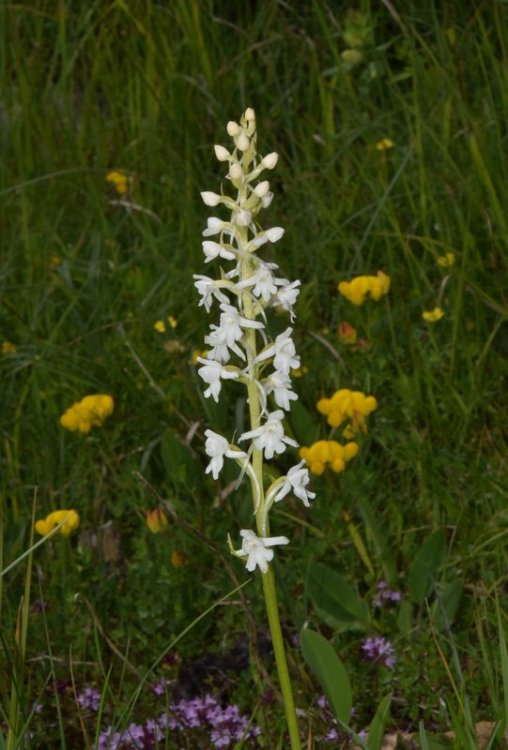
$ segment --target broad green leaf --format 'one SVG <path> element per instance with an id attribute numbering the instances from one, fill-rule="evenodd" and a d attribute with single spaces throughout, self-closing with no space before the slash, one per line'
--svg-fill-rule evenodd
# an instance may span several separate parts
<path id="1" fill-rule="evenodd" d="M 310 565 L 306 585 L 307 592 L 317 612 L 327 624 L 342 630 L 363 628 L 367 627 L 369 620 L 368 609 L 364 601 L 360 598 L 355 589 L 351 587 L 344 577 L 322 563 L 314 563 Z"/>
<path id="2" fill-rule="evenodd" d="M 414 605 L 406 599 L 403 599 L 400 605 L 397 617 L 397 625 L 400 633 L 405 636 L 409 634 L 414 625 L 413 612 Z"/>
<path id="3" fill-rule="evenodd" d="M 368 750 L 380 750 L 383 738 L 385 725 L 388 718 L 391 703 L 392 695 L 388 694 L 380 702 L 370 726 L 368 735 L 367 744 Z"/>
<path id="4" fill-rule="evenodd" d="M 162 439 L 161 448 L 162 459 L 167 475 L 169 481 L 177 488 L 182 488 L 188 490 L 194 488 L 198 480 L 202 475 L 203 472 L 199 462 L 194 456 L 190 449 L 181 441 L 176 432 L 169 428 L 165 431 Z"/>
<path id="5" fill-rule="evenodd" d="M 295 436 L 299 443 L 304 446 L 310 446 L 317 438 L 319 427 L 319 423 L 303 405 L 299 399 L 292 403 L 290 422 Z"/>
<path id="6" fill-rule="evenodd" d="M 300 639 L 303 655 L 324 693 L 333 712 L 338 720 L 346 723 L 349 722 L 352 705 L 352 692 L 350 680 L 346 669 L 330 643 L 318 632 L 308 629 L 302 629 Z"/>
<path id="7" fill-rule="evenodd" d="M 388 581 L 393 581 L 396 577 L 396 566 L 392 550 L 387 540 L 386 531 L 379 524 L 379 516 L 374 512 L 366 498 L 362 498 L 358 503 L 358 509 L 361 515 L 365 525 L 367 536 L 370 540 L 381 562 L 386 577 Z"/>
<path id="8" fill-rule="evenodd" d="M 419 549 L 409 570 L 407 582 L 411 599 L 417 604 L 421 604 L 431 591 L 434 583 L 437 578 L 439 570 L 443 563 L 446 555 L 446 541 L 444 533 L 441 529 L 431 534 Z"/>
<path id="9" fill-rule="evenodd" d="M 461 579 L 455 579 L 447 584 L 443 591 L 439 593 L 437 599 L 433 604 L 431 608 L 431 615 L 433 624 L 436 630 L 443 630 L 447 625 L 451 625 L 454 621 L 463 591 L 463 585 Z"/>

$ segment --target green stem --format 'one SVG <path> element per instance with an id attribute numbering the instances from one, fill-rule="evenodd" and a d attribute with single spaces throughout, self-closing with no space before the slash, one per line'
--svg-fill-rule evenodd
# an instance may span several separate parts
<path id="1" fill-rule="evenodd" d="M 271 636 L 284 706 L 290 739 L 291 750 L 301 750 L 301 744 L 291 682 L 287 662 L 279 616 L 274 575 L 271 566 L 266 573 L 262 575 L 264 594 Z"/>
<path id="2" fill-rule="evenodd" d="M 301 744 L 291 682 L 287 662 L 278 608 L 275 580 L 272 568 L 270 566 L 267 572 L 262 574 L 263 588 L 269 625 L 290 739 L 291 750 L 301 750 Z M 244 339 L 247 362 L 247 370 L 250 376 L 247 386 L 250 423 L 250 430 L 256 430 L 261 424 L 261 409 L 260 398 L 256 383 L 259 379 L 260 367 L 256 362 L 257 352 L 256 330 L 247 327 L 244 334 Z M 269 524 L 263 487 L 263 451 L 254 449 L 251 458 L 252 472 L 250 478 L 256 516 L 257 533 L 261 536 L 269 536 Z M 237 243 L 243 254 L 240 265 L 240 281 L 248 278 L 254 270 L 253 262 L 246 252 L 248 240 L 248 229 L 237 227 Z M 257 316 L 250 291 L 244 291 L 241 296 L 241 307 L 243 315 L 249 320 L 255 320 Z M 240 187 L 236 201 L 238 205 L 243 205 L 247 199 L 247 190 L 244 184 Z M 243 169 L 247 174 L 252 154 L 248 151 L 243 158 Z"/>
<path id="3" fill-rule="evenodd" d="M 264 596 L 274 653 L 291 745 L 291 750 L 302 750 L 292 688 L 288 667 L 279 615 L 274 574 L 270 566 L 267 573 L 262 574 Z M 254 477 L 251 481 L 252 492 L 255 499 L 257 531 L 260 536 L 269 536 L 269 524 L 265 506 L 265 499 L 263 489 L 263 453 L 259 450 L 253 450 L 252 463 Z M 256 384 L 252 381 L 247 385 L 250 422 L 250 429 L 256 429 L 260 424 L 260 415 L 261 411 L 259 395 Z M 256 332 L 252 329 L 247 329 L 245 333 L 246 352 L 249 372 L 254 379 L 258 379 L 259 367 L 254 364 L 257 355 Z M 249 293 L 245 293 L 242 297 L 242 305 L 245 318 L 255 319 L 252 303 Z M 241 278 L 245 278 L 250 270 L 245 262 L 242 265 Z"/>

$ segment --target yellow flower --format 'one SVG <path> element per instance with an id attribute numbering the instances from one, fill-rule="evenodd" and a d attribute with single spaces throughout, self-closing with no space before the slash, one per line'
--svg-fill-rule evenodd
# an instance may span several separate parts
<path id="1" fill-rule="evenodd" d="M 342 445 L 335 441 L 320 440 L 308 447 L 304 447 L 300 448 L 299 455 L 308 464 L 310 472 L 317 475 L 322 475 L 327 465 L 336 473 L 338 473 L 344 470 L 347 462 L 351 460 L 358 452 L 358 445 L 353 442 Z"/>
<path id="2" fill-rule="evenodd" d="M 168 525 L 168 519 L 163 509 L 159 508 L 156 508 L 146 513 L 146 522 L 149 529 L 151 533 L 156 534 L 160 533 L 166 529 Z"/>
<path id="3" fill-rule="evenodd" d="M 437 257 L 437 262 L 440 267 L 447 268 L 453 266 L 455 262 L 455 255 L 452 251 L 445 254 L 445 255 Z"/>
<path id="4" fill-rule="evenodd" d="M 319 400 L 316 407 L 319 412 L 327 417 L 328 424 L 333 427 L 338 427 L 346 420 L 351 420 L 351 424 L 343 434 L 348 438 L 352 437 L 354 433 L 361 431 L 367 432 L 366 421 L 366 417 L 377 408 L 377 400 L 372 396 L 366 396 L 363 392 L 346 389 L 340 389 L 334 393 L 331 398 L 324 398 Z"/>
<path id="5" fill-rule="evenodd" d="M 1 346 L 2 354 L 11 354 L 15 353 L 17 349 L 15 345 L 11 342 L 9 341 L 3 341 Z"/>
<path id="6" fill-rule="evenodd" d="M 343 281 L 338 284 L 338 291 L 356 306 L 362 306 L 369 294 L 376 301 L 388 293 L 390 286 L 390 278 L 383 271 L 378 271 L 376 276 L 360 276 L 356 277 L 349 282 Z"/>
<path id="7" fill-rule="evenodd" d="M 87 396 L 67 409 L 60 419 L 60 424 L 65 428 L 72 431 L 79 431 L 83 433 L 87 433 L 91 430 L 92 426 L 101 426 L 104 420 L 113 412 L 114 406 L 113 398 L 109 395 L 105 394 L 96 394 Z"/>
<path id="8" fill-rule="evenodd" d="M 355 344 L 357 340 L 357 332 L 355 328 L 347 321 L 343 321 L 338 325 L 337 332 L 339 339 L 343 344 L 350 345 Z"/>
<path id="9" fill-rule="evenodd" d="M 154 324 L 154 328 L 157 332 L 161 333 L 165 333 L 167 329 L 166 324 L 163 320 L 157 320 Z M 178 322 L 173 316 L 169 315 L 167 319 L 169 324 L 170 328 L 174 330 L 178 326 Z"/>
<path id="10" fill-rule="evenodd" d="M 130 186 L 131 180 L 129 176 L 124 173 L 119 171 L 114 170 L 109 172 L 108 172 L 105 179 L 113 185 L 116 191 L 120 195 L 125 195 L 128 191 Z"/>
<path id="11" fill-rule="evenodd" d="M 390 286 L 390 278 L 386 274 L 381 271 L 378 271 L 376 277 L 370 277 L 370 292 L 373 299 L 377 301 L 384 295 L 388 293 Z"/>
<path id="12" fill-rule="evenodd" d="M 44 519 L 38 520 L 35 524 L 35 529 L 40 535 L 45 536 L 51 532 L 57 526 L 62 523 L 63 524 L 58 531 L 64 536 L 68 536 L 79 526 L 80 520 L 79 514 L 74 510 L 71 509 L 67 510 L 63 509 L 52 512 Z"/>
<path id="13" fill-rule="evenodd" d="M 173 549 L 171 553 L 170 560 L 172 566 L 177 569 L 183 567 L 186 563 L 187 557 L 184 553 L 177 549 Z"/>
<path id="14" fill-rule="evenodd" d="M 386 137 L 379 140 L 376 144 L 376 150 L 380 151 L 384 151 L 392 149 L 394 145 L 394 142 L 390 139 Z"/>
<path id="15" fill-rule="evenodd" d="M 425 311 L 422 313 L 422 317 L 425 321 L 430 323 L 434 323 L 440 320 L 444 315 L 443 311 L 440 307 L 436 307 L 430 311 Z"/>

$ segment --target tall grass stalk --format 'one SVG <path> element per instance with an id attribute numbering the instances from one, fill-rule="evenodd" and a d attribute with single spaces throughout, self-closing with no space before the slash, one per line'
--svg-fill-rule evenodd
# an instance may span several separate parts
<path id="1" fill-rule="evenodd" d="M 13 648 L 10 702 L 8 708 L 8 726 L 6 746 L 8 750 L 14 750 L 18 743 L 22 719 L 26 711 L 24 700 L 25 693 L 24 689 L 25 663 L 29 620 L 31 581 L 32 581 L 33 543 L 35 523 L 35 517 L 37 502 L 37 492 L 35 490 L 32 507 L 32 520 L 30 528 L 29 552 L 26 566 L 24 592 L 20 600 L 17 616 Z M 0 532 L 4 530 L 0 527 Z"/>

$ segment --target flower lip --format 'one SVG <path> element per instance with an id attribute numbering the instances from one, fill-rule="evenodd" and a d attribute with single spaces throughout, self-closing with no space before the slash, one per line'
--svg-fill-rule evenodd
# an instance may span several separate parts
<path id="1" fill-rule="evenodd" d="M 292 491 L 295 496 L 301 500 L 306 507 L 310 507 L 309 500 L 314 499 L 316 494 L 306 489 L 306 487 L 310 480 L 308 470 L 304 468 L 305 464 L 304 459 L 301 462 L 290 469 L 277 493 L 274 498 L 275 503 L 281 501 L 286 495 Z"/>
<path id="2" fill-rule="evenodd" d="M 235 379 L 239 377 L 240 371 L 225 368 L 220 363 L 213 360 L 197 357 L 197 361 L 204 365 L 197 370 L 199 375 L 209 387 L 205 390 L 204 395 L 206 399 L 211 395 L 217 404 L 218 402 L 222 384 L 220 379 Z"/>
<path id="3" fill-rule="evenodd" d="M 254 448 L 258 450 L 263 450 L 266 458 L 269 459 L 273 458 L 274 453 L 280 454 L 285 451 L 287 445 L 298 447 L 298 443 L 284 434 L 284 429 L 282 423 L 285 413 L 281 410 L 277 410 L 269 414 L 264 424 L 257 428 L 246 432 L 239 437 L 239 442 L 248 439 L 252 439 Z"/>
<path id="4" fill-rule="evenodd" d="M 243 529 L 239 532 L 242 539 L 242 546 L 240 550 L 233 551 L 237 557 L 247 557 L 246 567 L 249 572 L 253 572 L 257 566 L 264 575 L 268 570 L 268 564 L 274 558 L 273 546 L 289 544 L 289 540 L 286 536 L 270 537 L 259 537 L 253 530 Z"/>
<path id="5" fill-rule="evenodd" d="M 230 445 L 224 437 L 208 428 L 205 432 L 206 441 L 205 444 L 205 452 L 211 459 L 204 473 L 212 473 L 213 478 L 217 480 L 220 472 L 224 464 L 224 457 L 233 458 L 245 458 L 246 454 L 242 451 L 234 446 Z"/>

